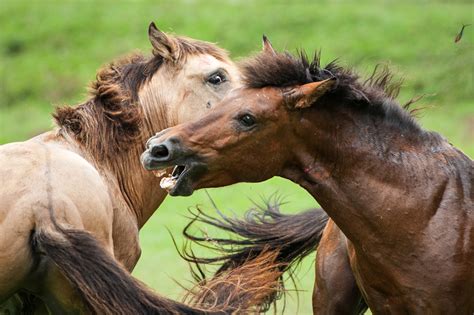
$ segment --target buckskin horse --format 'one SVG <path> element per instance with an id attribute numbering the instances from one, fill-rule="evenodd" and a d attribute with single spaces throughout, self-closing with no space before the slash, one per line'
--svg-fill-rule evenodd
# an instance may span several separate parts
<path id="1" fill-rule="evenodd" d="M 250 294 L 243 287 L 219 285 L 218 281 L 208 285 L 226 290 L 220 302 L 213 303 L 207 287 L 203 296 L 199 296 L 199 288 L 195 288 L 193 298 L 200 299 L 200 304 L 194 303 L 196 309 L 158 296 L 129 275 L 140 255 L 138 232 L 167 195 L 158 185 L 160 174 L 154 175 L 141 169 L 139 157 L 144 148 L 145 140 L 157 131 L 206 114 L 228 91 L 239 85 L 239 73 L 225 51 L 210 43 L 164 34 L 152 23 L 149 28 L 149 38 L 153 48 L 153 56 L 132 55 L 112 63 L 99 71 L 92 85 L 90 98 L 79 106 L 58 108 L 54 114 L 57 128 L 24 142 L 7 144 L 0 147 L 0 176 L 2 180 L 0 191 L 0 303 L 7 301 L 16 293 L 32 295 L 42 300 L 52 313 L 140 314 L 195 313 L 243 309 L 274 290 L 272 285 L 262 287 L 261 295 Z M 236 272 L 227 275 L 226 284 L 246 280 L 247 288 L 251 288 L 254 275 L 242 277 Z M 269 284 L 275 272 L 270 269 L 267 274 Z M 234 293 L 235 300 L 229 300 L 230 293 Z M 12 310 L 7 304 L 5 311 L 20 311 Z"/>
<path id="2" fill-rule="evenodd" d="M 145 169 L 154 170 L 175 166 L 170 185 L 165 185 L 171 195 L 190 195 L 196 189 L 229 185 L 238 182 L 259 182 L 277 175 L 291 180 L 305 188 L 322 206 L 344 235 L 342 242 L 356 283 L 369 307 L 375 314 L 472 314 L 474 310 L 474 162 L 439 134 L 422 129 L 407 110 L 398 104 L 389 85 L 390 73 L 382 72 L 363 83 L 357 74 L 333 62 L 322 68 L 317 54 L 311 62 L 304 54 L 297 56 L 286 53 L 261 53 L 245 62 L 242 67 L 244 87 L 231 92 L 214 111 L 205 117 L 164 130 L 150 139 L 141 158 Z"/>

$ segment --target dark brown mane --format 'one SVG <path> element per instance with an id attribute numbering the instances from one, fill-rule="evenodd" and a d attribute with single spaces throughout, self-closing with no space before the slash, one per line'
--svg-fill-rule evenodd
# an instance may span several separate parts
<path id="1" fill-rule="evenodd" d="M 91 98 L 86 102 L 75 107 L 64 106 L 56 109 L 53 115 L 55 122 L 60 128 L 60 132 L 72 136 L 91 152 L 95 157 L 111 156 L 127 150 L 129 144 L 137 140 L 141 135 L 141 126 L 143 118 L 142 110 L 138 102 L 138 93 L 140 89 L 156 72 L 165 61 L 162 57 L 155 53 L 152 57 L 146 58 L 138 53 L 116 60 L 98 71 L 95 81 L 91 82 L 90 91 Z M 177 67 L 186 60 L 189 55 L 209 54 L 220 60 L 228 60 L 227 53 L 213 44 L 183 37 L 174 37 L 179 53 L 175 63 Z"/>
<path id="2" fill-rule="evenodd" d="M 91 99 L 76 107 L 66 107 L 57 108 L 53 116 L 61 132 L 72 136 L 87 148 L 92 151 L 93 155 L 110 155 L 117 151 L 124 149 L 128 144 L 139 137 L 142 117 L 141 108 L 136 103 L 137 92 L 139 88 L 147 79 L 153 75 L 163 62 L 158 57 L 147 60 L 141 55 L 132 55 L 111 63 L 99 71 L 96 76 L 96 80 L 91 83 L 90 90 Z"/>
<path id="3" fill-rule="evenodd" d="M 267 86 L 286 87 L 320 81 L 331 78 L 337 78 L 337 84 L 327 97 L 337 98 L 341 103 L 355 105 L 359 109 L 375 115 L 379 115 L 406 128 L 420 128 L 407 110 L 414 101 L 410 100 L 404 107 L 400 106 L 396 101 L 401 86 L 402 80 L 393 80 L 393 76 L 386 66 L 376 66 L 371 76 L 363 82 L 359 75 L 352 70 L 344 68 L 338 64 L 337 60 L 331 62 L 323 68 L 320 64 L 320 53 L 316 53 L 311 61 L 306 53 L 302 51 L 296 56 L 287 52 L 273 54 L 261 53 L 241 63 L 241 68 L 244 84 L 249 88 L 261 88 Z"/>

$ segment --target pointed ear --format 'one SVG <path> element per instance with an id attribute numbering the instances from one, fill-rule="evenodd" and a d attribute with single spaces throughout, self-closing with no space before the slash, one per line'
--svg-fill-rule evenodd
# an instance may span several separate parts
<path id="1" fill-rule="evenodd" d="M 272 46 L 272 45 L 269 39 L 263 34 L 262 45 L 262 50 L 264 53 L 268 53 L 272 55 L 276 55 L 276 53 Z"/>
<path id="2" fill-rule="evenodd" d="M 314 104 L 317 100 L 333 87 L 336 82 L 336 78 L 331 78 L 322 81 L 314 82 L 298 86 L 285 93 L 284 96 L 286 104 L 292 108 L 296 109 L 300 109 L 309 107 Z"/>
<path id="3" fill-rule="evenodd" d="M 176 61 L 179 54 L 177 45 L 175 39 L 169 36 L 157 28 L 154 22 L 151 22 L 148 29 L 149 39 L 153 48 L 153 55 L 164 57 L 162 58 L 172 61 Z"/>

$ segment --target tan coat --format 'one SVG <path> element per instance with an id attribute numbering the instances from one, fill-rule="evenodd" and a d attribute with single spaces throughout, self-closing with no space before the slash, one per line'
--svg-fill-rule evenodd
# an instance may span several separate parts
<path id="1" fill-rule="evenodd" d="M 145 140 L 158 131 L 193 118 L 202 116 L 232 88 L 239 84 L 237 69 L 228 58 L 226 52 L 211 44 L 164 34 L 151 26 L 149 31 L 155 57 L 148 59 L 138 56 L 121 60 L 101 70 L 93 87 L 92 99 L 74 108 L 61 108 L 54 114 L 59 128 L 23 142 L 7 144 L 0 147 L 0 304 L 19 290 L 26 289 L 44 300 L 51 311 L 60 313 L 83 312 L 87 309 L 58 267 L 49 260 L 47 247 L 31 241 L 39 230 L 54 235 L 54 220 L 63 228 L 71 228 L 88 232 L 130 272 L 140 256 L 138 232 L 167 195 L 159 186 L 159 178 L 141 168 L 139 159 Z M 91 302 L 87 304 L 89 311 L 104 311 Z"/>

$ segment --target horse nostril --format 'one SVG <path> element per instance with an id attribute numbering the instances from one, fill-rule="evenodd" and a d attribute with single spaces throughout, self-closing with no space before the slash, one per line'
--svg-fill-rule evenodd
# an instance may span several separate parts
<path id="1" fill-rule="evenodd" d="M 161 144 L 160 145 L 156 145 L 152 147 L 151 148 L 150 153 L 153 157 L 160 158 L 165 158 L 169 156 L 169 151 L 167 147 L 165 145 Z"/>

